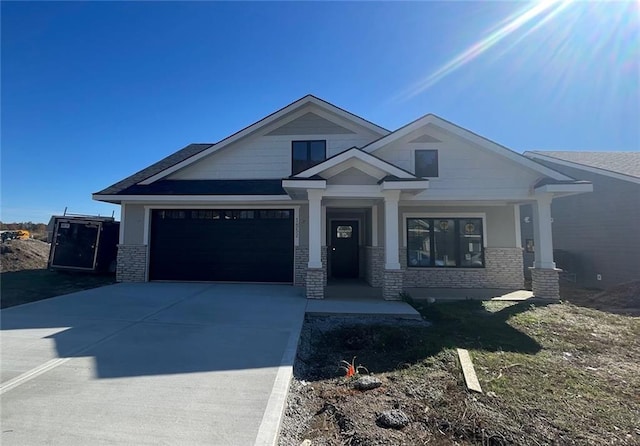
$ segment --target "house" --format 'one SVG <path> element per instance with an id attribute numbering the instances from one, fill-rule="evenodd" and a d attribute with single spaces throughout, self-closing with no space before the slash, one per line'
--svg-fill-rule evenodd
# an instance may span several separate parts
<path id="1" fill-rule="evenodd" d="M 393 132 L 309 94 L 215 144 L 193 144 L 93 195 L 94 199 L 121 205 L 121 226 L 117 270 L 118 281 L 162 280 L 283 282 L 305 287 L 307 298 L 323 298 L 327 280 L 360 279 L 373 287 L 381 287 L 385 299 L 396 299 L 406 287 L 506 288 L 515 289 L 523 287 L 523 275 L 519 204 L 532 202 L 538 216 L 535 235 L 537 249 L 532 286 L 537 296 L 558 296 L 558 275 L 552 256 L 550 208 L 553 198 L 590 191 L 591 185 L 554 170 L 430 113 Z"/>
<path id="2" fill-rule="evenodd" d="M 622 283 L 640 279 L 640 195 L 640 152 L 578 152 L 556 151 L 530 151 L 523 155 L 545 166 L 572 177 L 590 181 L 593 185 L 593 193 L 558 198 L 553 201 L 551 209 L 553 219 L 552 228 L 553 240 L 558 266 L 567 271 L 567 278 L 587 287 L 605 288 Z M 521 214 L 524 245 L 533 243 L 533 225 L 530 206 L 523 207 Z M 533 263 L 533 254 L 525 252 L 525 268 Z"/>

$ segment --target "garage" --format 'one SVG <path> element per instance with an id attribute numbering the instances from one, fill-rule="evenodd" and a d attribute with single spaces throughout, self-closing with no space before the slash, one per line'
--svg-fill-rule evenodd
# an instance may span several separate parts
<path id="1" fill-rule="evenodd" d="M 151 213 L 149 280 L 214 281 L 262 282 L 293 282 L 294 211 L 290 210 L 259 209 L 229 210 L 194 209 L 155 209 Z"/>

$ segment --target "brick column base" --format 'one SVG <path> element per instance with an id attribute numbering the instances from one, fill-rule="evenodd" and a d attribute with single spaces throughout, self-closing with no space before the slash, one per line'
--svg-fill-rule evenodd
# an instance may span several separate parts
<path id="1" fill-rule="evenodd" d="M 556 299 L 560 299 L 559 282 L 559 275 L 560 269 L 546 269 L 534 268 L 530 268 L 532 279 L 532 289 L 534 297 Z"/>
<path id="2" fill-rule="evenodd" d="M 309 299 L 324 299 L 324 292 L 325 274 L 323 268 L 308 268 L 306 274 L 306 297 Z"/>
<path id="3" fill-rule="evenodd" d="M 118 245 L 116 275 L 116 280 L 119 282 L 145 282 L 146 278 L 147 250 L 147 245 Z"/>
<path id="4" fill-rule="evenodd" d="M 403 281 L 404 271 L 400 270 L 386 270 L 385 268 L 383 275 L 383 298 L 386 300 L 400 300 L 400 294 L 403 290 Z"/>

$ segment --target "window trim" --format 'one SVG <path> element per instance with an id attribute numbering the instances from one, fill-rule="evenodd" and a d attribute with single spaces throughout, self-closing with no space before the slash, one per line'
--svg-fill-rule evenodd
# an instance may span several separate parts
<path id="1" fill-rule="evenodd" d="M 291 143 L 290 157 L 291 163 L 291 175 L 295 175 L 314 166 L 323 162 L 327 159 L 327 139 L 316 139 L 314 140 L 292 140 Z M 311 150 L 311 143 L 315 142 L 324 142 L 324 159 L 313 166 L 309 166 L 299 171 L 298 172 L 294 171 L 294 143 L 307 143 L 307 162 L 311 161 L 310 160 Z"/>
<path id="2" fill-rule="evenodd" d="M 420 178 L 439 178 L 440 169 L 439 168 L 439 150 L 435 149 L 414 149 L 414 154 L 413 159 L 414 169 L 413 171 L 416 176 Z M 418 152 L 435 152 L 436 160 L 436 175 L 432 176 L 422 176 L 417 173 L 417 164 L 416 160 Z"/>
<path id="3" fill-rule="evenodd" d="M 465 213 L 457 212 L 446 213 L 439 212 L 435 213 L 402 213 L 403 228 L 402 232 L 403 238 L 402 244 L 403 248 L 408 250 L 408 219 L 420 218 L 425 219 L 459 219 L 472 218 L 481 219 L 482 223 L 482 249 L 483 267 L 455 266 L 447 267 L 437 266 L 411 266 L 407 264 L 407 269 L 415 268 L 422 269 L 430 268 L 433 269 L 442 269 L 446 268 L 453 269 L 479 269 L 486 268 L 485 255 L 488 242 L 487 235 L 486 212 L 469 212 Z"/>

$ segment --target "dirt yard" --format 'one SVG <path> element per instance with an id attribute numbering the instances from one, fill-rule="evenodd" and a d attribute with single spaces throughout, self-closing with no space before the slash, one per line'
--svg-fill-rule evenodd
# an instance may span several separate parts
<path id="1" fill-rule="evenodd" d="M 0 244 L 0 272 L 42 269 L 46 268 L 48 259 L 50 246 L 48 243 L 34 239 L 29 239 L 25 240 L 9 240 Z"/>
<path id="2" fill-rule="evenodd" d="M 26 240 L 11 240 L 0 244 L 0 267 L 2 272 L 0 276 L 0 308 L 5 308 L 100 286 L 115 283 L 115 276 L 104 276 L 81 273 L 75 273 L 51 271 L 46 269 L 49 253 L 49 244 L 38 240 L 30 239 Z"/>
<path id="3" fill-rule="evenodd" d="M 391 321 L 386 323 L 344 318 L 308 318 L 303 329 L 279 444 L 283 446 L 297 446 L 307 439 L 309 445 L 550 445 L 640 445 L 640 318 L 590 308 L 607 297 L 597 292 L 586 292 L 573 302 L 583 301 L 588 305 L 578 306 L 566 301 L 559 303 L 524 303 L 467 301 L 416 305 L 426 322 Z M 469 349 L 484 394 L 467 391 L 455 347 Z M 355 365 L 363 364 L 360 375 L 370 373 L 381 380 L 381 386 L 368 391 L 356 390 L 354 384 L 359 375 L 346 379 L 340 361 L 351 361 L 355 355 Z M 618 296 L 617 311 L 634 307 L 638 298 L 633 285 L 610 291 Z M 408 423 L 404 428 L 385 428 L 381 414 L 389 410 L 402 411 Z"/>

